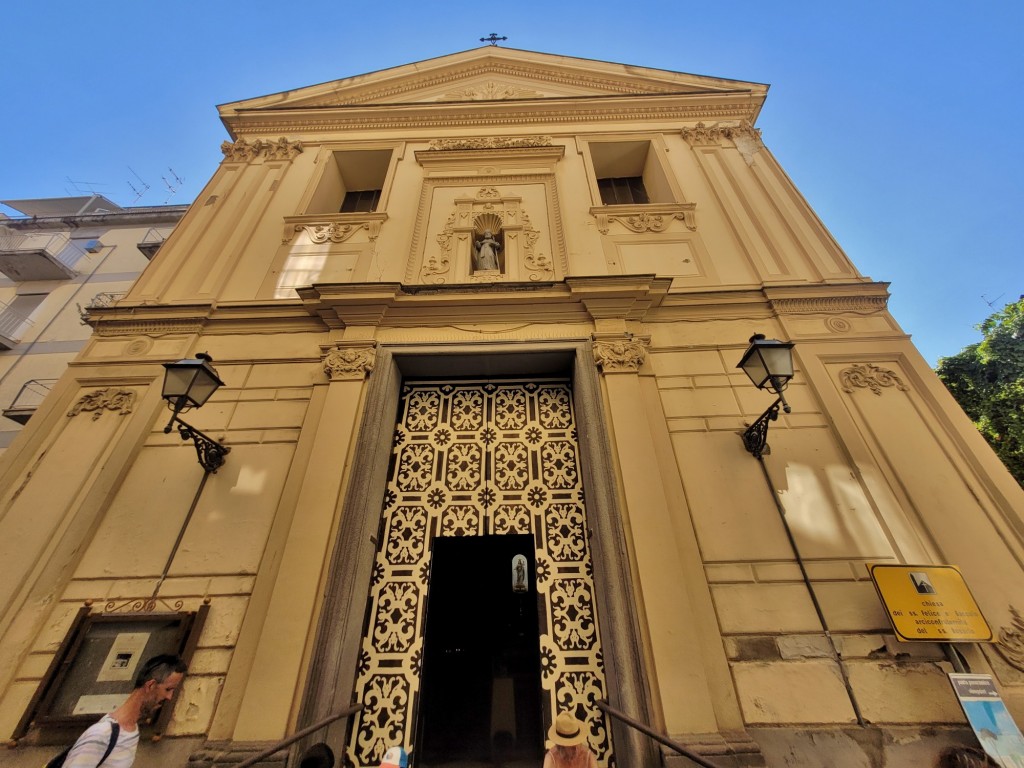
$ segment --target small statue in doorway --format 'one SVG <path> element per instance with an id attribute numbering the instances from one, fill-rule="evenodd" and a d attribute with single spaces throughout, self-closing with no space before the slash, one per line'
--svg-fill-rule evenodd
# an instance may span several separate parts
<path id="1" fill-rule="evenodd" d="M 489 270 L 496 271 L 500 269 L 498 255 L 501 249 L 501 243 L 495 238 L 490 230 L 485 230 L 482 237 L 473 243 L 474 253 L 474 271 L 484 271 Z"/>

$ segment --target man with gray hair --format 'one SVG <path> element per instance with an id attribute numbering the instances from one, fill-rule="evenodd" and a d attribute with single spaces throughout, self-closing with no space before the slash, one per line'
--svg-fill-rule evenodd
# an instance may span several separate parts
<path id="1" fill-rule="evenodd" d="M 63 762 L 64 768 L 129 768 L 134 761 L 139 739 L 138 722 L 149 718 L 164 702 L 170 700 L 182 682 L 187 666 L 178 656 L 165 654 L 153 657 L 144 663 L 135 679 L 134 689 L 122 705 L 87 729 L 70 749 Z"/>

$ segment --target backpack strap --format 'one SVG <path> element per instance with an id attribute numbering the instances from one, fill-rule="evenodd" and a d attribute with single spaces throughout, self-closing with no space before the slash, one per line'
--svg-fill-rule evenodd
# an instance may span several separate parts
<path id="1" fill-rule="evenodd" d="M 111 733 L 110 740 L 104 753 L 101 759 L 97 764 L 97 768 L 100 768 L 111 753 L 119 737 L 120 725 L 116 721 L 111 723 Z"/>

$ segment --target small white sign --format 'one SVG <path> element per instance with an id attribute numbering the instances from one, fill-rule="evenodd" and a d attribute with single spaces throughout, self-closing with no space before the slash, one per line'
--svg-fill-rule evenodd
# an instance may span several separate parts
<path id="1" fill-rule="evenodd" d="M 1009 713 L 996 688 L 992 676 L 985 674 L 948 673 L 955 692 L 967 718 L 985 751 L 1006 768 L 1024 768 L 1024 737 Z"/>
<path id="2" fill-rule="evenodd" d="M 125 694 L 105 694 L 101 695 L 84 695 L 79 698 L 72 712 L 73 715 L 103 715 L 112 711 L 121 705 L 126 698 Z"/>
<path id="3" fill-rule="evenodd" d="M 136 669 L 150 637 L 150 633 L 119 633 L 116 637 L 96 679 L 99 682 L 133 681 Z"/>

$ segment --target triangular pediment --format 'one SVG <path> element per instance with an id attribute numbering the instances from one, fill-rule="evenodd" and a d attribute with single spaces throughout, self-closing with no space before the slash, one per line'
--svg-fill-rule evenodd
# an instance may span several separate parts
<path id="1" fill-rule="evenodd" d="M 223 105 L 220 109 L 224 117 L 243 111 L 393 105 L 411 105 L 519 100 L 552 100 L 601 97 L 684 94 L 722 94 L 755 93 L 763 98 L 768 86 L 739 81 L 491 46 L 486 46 L 464 52 L 303 88 Z"/>

